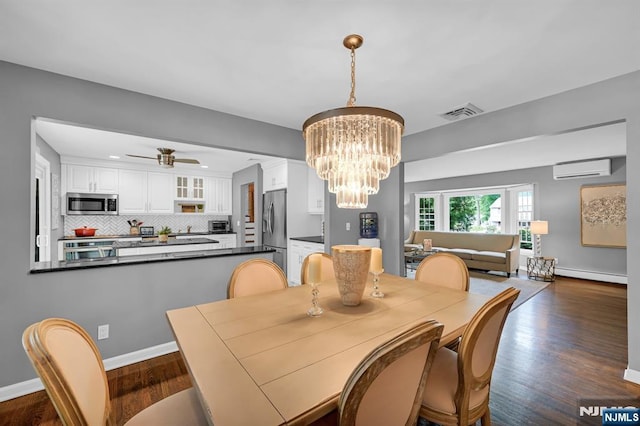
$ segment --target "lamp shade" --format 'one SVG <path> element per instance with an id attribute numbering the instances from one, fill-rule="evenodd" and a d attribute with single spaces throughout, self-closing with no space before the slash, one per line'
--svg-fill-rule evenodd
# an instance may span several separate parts
<path id="1" fill-rule="evenodd" d="M 544 235 L 548 234 L 548 222 L 546 221 L 541 221 L 537 220 L 539 221 L 532 221 L 530 225 L 530 230 L 531 234 L 538 235 Z"/>

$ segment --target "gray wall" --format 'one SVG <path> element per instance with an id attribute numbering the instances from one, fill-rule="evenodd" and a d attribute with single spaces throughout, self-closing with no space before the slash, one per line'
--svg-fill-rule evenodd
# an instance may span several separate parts
<path id="1" fill-rule="evenodd" d="M 403 224 L 402 217 L 403 209 L 404 163 L 393 168 L 388 178 L 380 182 L 380 190 L 378 194 L 370 196 L 368 205 L 366 209 L 337 209 L 335 194 L 329 194 L 328 202 L 325 208 L 325 225 L 329 231 L 325 241 L 325 249 L 329 254 L 331 245 L 348 244 L 357 244 L 360 237 L 359 230 L 359 213 L 364 212 L 377 212 L 379 222 L 379 237 L 383 254 L 383 266 L 386 272 L 398 275 L 403 275 Z M 346 222 L 350 223 L 350 231 L 346 230 Z"/>
<path id="2" fill-rule="evenodd" d="M 34 213 L 31 203 L 33 191 L 35 141 L 32 141 L 31 121 L 34 116 L 45 117 L 92 127 L 151 137 L 298 159 L 304 159 L 304 149 L 299 131 L 288 129 L 238 117 L 12 64 L 0 61 L 0 141 L 4 154 L 0 158 L 0 196 L 5 202 L 0 203 L 4 243 L 0 248 L 0 268 L 2 275 L 0 282 L 0 387 L 32 379 L 35 374 L 21 346 L 21 334 L 28 325 L 49 316 L 67 317 L 77 322 L 95 336 L 97 324 L 111 324 L 111 338 L 97 342 L 105 359 L 174 340 L 164 316 L 168 308 L 213 300 L 219 287 L 225 287 L 232 268 L 243 257 L 226 258 L 226 262 L 211 262 L 206 260 L 169 262 L 164 265 L 155 264 L 40 274 L 29 274 Z"/>
<path id="3" fill-rule="evenodd" d="M 405 187 L 405 222 L 409 224 L 404 230 L 405 238 L 415 226 L 415 193 L 433 191 L 532 183 L 536 185 L 537 194 L 534 218 L 549 221 L 549 234 L 542 237 L 543 255 L 558 257 L 558 267 L 585 271 L 626 275 L 627 249 L 583 247 L 580 242 L 580 207 L 579 192 L 582 185 L 626 182 L 626 158 L 615 158 L 612 162 L 612 175 L 607 177 L 576 179 L 557 181 L 553 179 L 552 167 L 543 167 L 428 181 L 407 183 Z"/>
<path id="4" fill-rule="evenodd" d="M 38 135 L 36 135 L 36 144 L 38 151 L 50 164 L 50 171 L 51 175 L 57 175 L 59 184 L 59 191 L 61 188 L 62 182 L 60 156 L 51 146 Z M 51 229 L 51 255 L 49 259 L 56 260 L 58 255 L 58 247 L 56 241 L 64 236 L 64 225 L 63 216 L 58 215 L 58 225 L 57 229 Z M 52 207 L 56 201 L 51 193 L 51 203 Z M 59 212 L 62 211 L 63 206 L 60 206 Z M 54 219 L 52 215 L 51 220 L 52 225 Z M 61 203 L 58 198 L 58 203 Z"/>
<path id="5" fill-rule="evenodd" d="M 632 73 L 523 104 L 470 118 L 406 137 L 403 141 L 403 161 L 409 161 L 432 157 L 463 149 L 468 149 L 501 142 L 558 133 L 626 119 L 627 129 L 627 160 L 626 171 L 627 193 L 627 228 L 628 324 L 629 369 L 640 375 L 640 271 L 640 240 L 631 236 L 640 235 L 640 95 L 640 70 Z"/>

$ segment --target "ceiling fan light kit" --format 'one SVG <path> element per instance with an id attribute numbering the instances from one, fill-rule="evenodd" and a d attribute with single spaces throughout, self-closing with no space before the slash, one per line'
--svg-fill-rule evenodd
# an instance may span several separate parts
<path id="1" fill-rule="evenodd" d="M 175 163 L 200 164 L 198 160 L 194 159 L 178 158 L 174 158 L 176 157 L 172 154 L 176 151 L 174 149 L 166 148 L 157 148 L 160 153 L 155 157 L 141 156 L 139 155 L 127 154 L 127 156 L 131 157 L 148 159 L 157 160 L 159 165 L 164 168 L 173 168 Z"/>
<path id="2" fill-rule="evenodd" d="M 368 196 L 379 191 L 379 181 L 387 178 L 391 168 L 399 163 L 401 156 L 401 139 L 404 129 L 404 119 L 394 112 L 381 108 L 355 106 L 355 50 L 363 44 L 363 36 L 352 34 L 343 39 L 343 45 L 351 51 L 351 91 L 347 106 L 318 113 L 306 120 L 303 125 L 303 134 L 306 144 L 306 161 L 310 167 L 314 168 L 320 178 L 327 180 L 329 191 L 336 194 L 338 208 L 367 208 Z"/>

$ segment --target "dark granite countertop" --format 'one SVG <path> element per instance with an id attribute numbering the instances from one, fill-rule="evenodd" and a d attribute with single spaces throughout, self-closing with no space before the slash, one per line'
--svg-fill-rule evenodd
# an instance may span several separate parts
<path id="1" fill-rule="evenodd" d="M 324 244 L 324 237 L 320 236 L 308 236 L 306 237 L 292 237 L 289 239 L 295 240 L 313 243 L 317 243 Z"/>
<path id="2" fill-rule="evenodd" d="M 226 249 L 207 250 L 183 252 L 173 252 L 169 253 L 114 257 L 99 258 L 70 261 L 61 261 L 41 262 L 34 265 L 30 271 L 32 273 L 41 273 L 73 270 L 90 268 L 119 266 L 171 261 L 218 257 L 267 253 L 276 251 L 274 249 L 261 246 L 245 247 Z"/>
<path id="3" fill-rule="evenodd" d="M 145 238 L 152 238 L 157 237 L 157 234 L 151 235 L 142 235 L 122 234 L 117 235 L 96 235 L 92 237 L 77 237 L 72 235 L 63 237 L 58 240 L 84 240 L 107 239 L 114 239 Z M 235 235 L 235 232 L 208 232 L 204 232 L 176 233 L 169 234 L 170 237 L 190 235 L 194 235 L 196 236 L 201 235 L 224 234 L 231 234 Z"/>
<path id="4" fill-rule="evenodd" d="M 217 243 L 220 241 L 205 238 L 201 238 L 195 237 L 196 238 L 177 239 L 171 238 L 166 242 L 159 242 L 156 238 L 150 239 L 146 238 L 141 241 L 117 241 L 112 244 L 113 249 L 135 248 L 140 247 L 172 246 L 195 244 L 204 244 Z"/>

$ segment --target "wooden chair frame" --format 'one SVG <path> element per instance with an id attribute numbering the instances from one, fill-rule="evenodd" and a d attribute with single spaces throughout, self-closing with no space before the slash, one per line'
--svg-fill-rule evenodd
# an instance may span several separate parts
<path id="1" fill-rule="evenodd" d="M 244 269 L 254 265 L 259 264 L 273 271 L 281 279 L 282 285 L 282 289 L 288 288 L 288 281 L 282 269 L 275 263 L 269 260 L 261 258 L 256 258 L 254 259 L 250 259 L 237 265 L 232 274 L 229 281 L 227 295 L 229 299 L 236 297 L 235 294 L 237 282 Z"/>
<path id="2" fill-rule="evenodd" d="M 40 377 L 47 393 L 63 423 L 67 425 L 85 425 L 89 424 L 83 413 L 70 384 L 68 383 L 56 362 L 48 355 L 49 351 L 46 339 L 47 333 L 53 329 L 59 328 L 66 329 L 79 335 L 90 349 L 95 357 L 95 361 L 100 367 L 105 394 L 103 424 L 110 425 L 115 424 L 112 417 L 108 383 L 105 369 L 98 349 L 94 342 L 84 329 L 71 321 L 59 318 L 50 318 L 31 325 L 24 331 L 22 340 L 24 348 L 34 368 Z"/>
<path id="3" fill-rule="evenodd" d="M 466 291 L 470 290 L 469 289 L 470 281 L 470 277 L 469 273 L 468 268 L 464 262 L 461 258 L 453 254 L 444 252 L 440 252 L 429 256 L 422 260 L 416 269 L 415 279 L 419 281 L 426 281 L 421 279 L 423 273 L 424 274 L 425 269 L 428 268 L 430 263 L 445 258 L 449 260 L 457 266 L 462 272 L 464 283 L 459 289 Z"/>
<path id="4" fill-rule="evenodd" d="M 308 269 L 309 260 L 311 255 L 309 255 L 304 258 L 302 265 L 301 264 L 300 281 L 301 285 L 308 284 L 308 277 L 309 273 Z M 331 255 L 323 252 L 312 253 L 315 254 L 322 254 L 322 262 L 328 262 L 332 264 L 333 261 Z"/>
<path id="5" fill-rule="evenodd" d="M 452 415 L 448 413 L 437 411 L 422 405 L 419 415 L 430 421 L 443 425 L 466 425 L 474 424 L 479 418 L 483 426 L 489 426 L 491 423 L 489 405 L 490 388 L 488 388 L 486 399 L 475 407 L 469 410 L 469 402 L 472 390 L 479 390 L 490 386 L 491 379 L 501 334 L 509 312 L 520 291 L 511 287 L 495 296 L 480 308 L 468 324 L 463 333 L 459 346 L 457 358 L 458 382 L 454 401 L 456 408 L 456 413 Z M 497 330 L 497 339 L 493 346 L 490 360 L 485 371 L 478 375 L 473 373 L 473 356 L 481 333 L 489 322 L 502 311 L 504 311 Z M 440 350 L 449 350 L 445 348 Z M 424 391 L 428 392 L 428 388 Z"/>
<path id="6" fill-rule="evenodd" d="M 386 367 L 399 358 L 421 346 L 429 344 L 428 353 L 424 360 L 424 365 L 410 413 L 405 425 L 416 425 L 417 418 L 428 373 L 433 362 L 444 326 L 434 320 L 429 320 L 418 324 L 377 347 L 363 359 L 349 377 L 341 394 L 339 402 L 339 425 L 344 426 L 355 425 L 359 406 L 370 386 Z"/>

